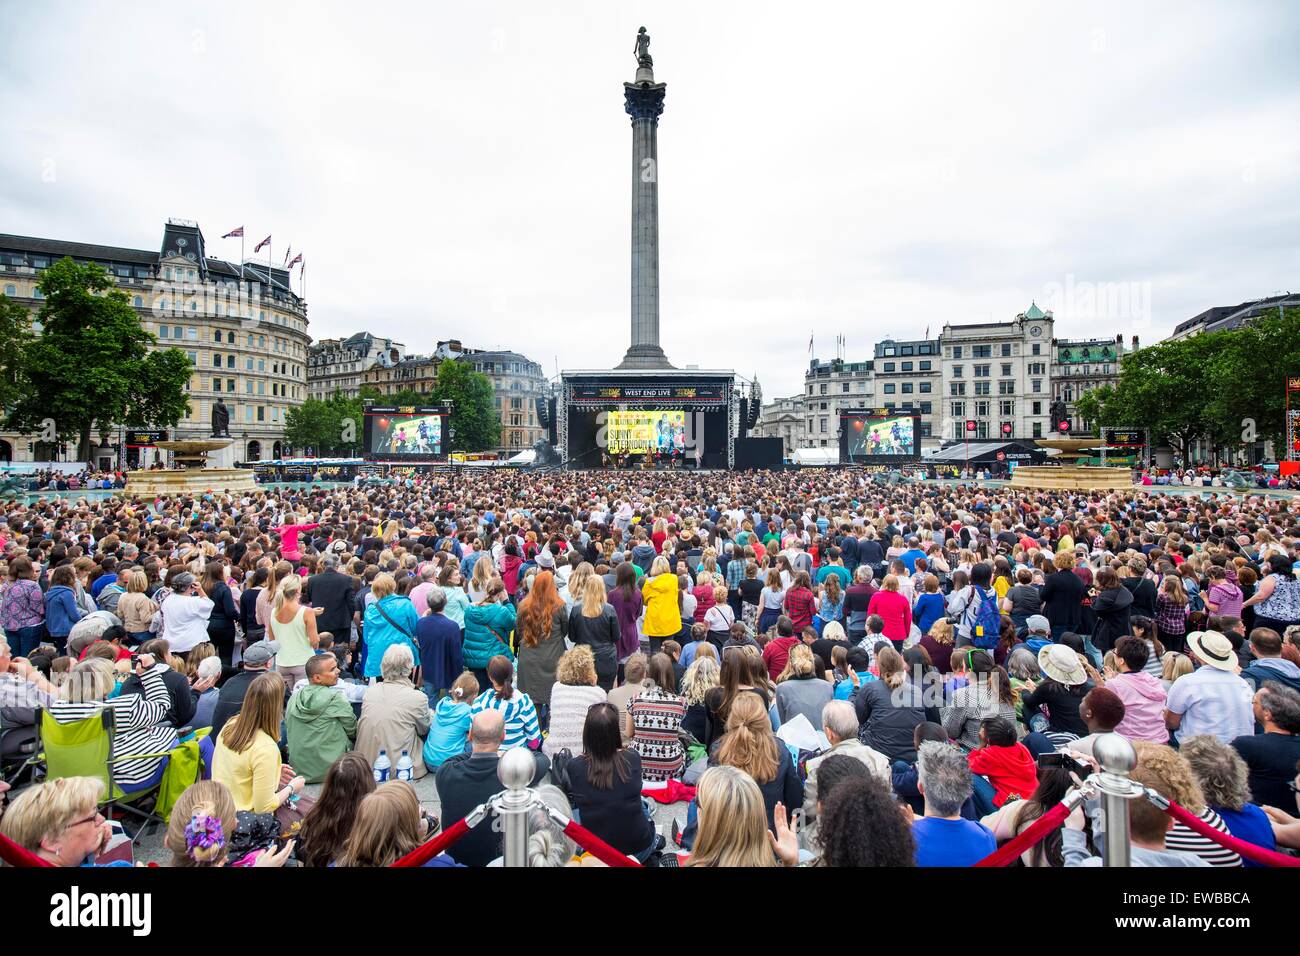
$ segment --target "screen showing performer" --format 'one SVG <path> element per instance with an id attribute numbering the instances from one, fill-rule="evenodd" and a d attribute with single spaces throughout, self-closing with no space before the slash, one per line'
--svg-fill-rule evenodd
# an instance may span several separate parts
<path id="1" fill-rule="evenodd" d="M 917 454 L 914 417 L 910 416 L 879 417 L 849 416 L 846 420 L 848 455 L 851 460 L 867 459 L 879 457 L 894 458 L 913 458 Z"/>
<path id="2" fill-rule="evenodd" d="M 686 417 L 684 411 L 612 411 L 608 412 L 605 424 L 607 452 L 612 455 L 631 454 L 680 455 L 686 452 Z"/>
<path id="3" fill-rule="evenodd" d="M 444 422 L 445 412 L 418 408 L 405 411 L 367 414 L 366 443 L 368 452 L 374 456 L 442 457 L 445 453 L 444 446 Z"/>

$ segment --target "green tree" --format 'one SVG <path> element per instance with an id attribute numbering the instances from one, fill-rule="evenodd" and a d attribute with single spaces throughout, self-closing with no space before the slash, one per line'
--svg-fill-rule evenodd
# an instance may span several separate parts
<path id="1" fill-rule="evenodd" d="M 500 443 L 500 417 L 494 406 L 492 383 L 488 378 L 465 363 L 447 359 L 439 365 L 434 399 L 435 403 L 452 403 L 450 423 L 455 432 L 455 438 L 448 450 L 474 452 L 496 449 Z"/>
<path id="2" fill-rule="evenodd" d="M 173 427 L 190 409 L 184 390 L 192 370 L 185 354 L 174 349 L 150 354 L 155 338 L 143 328 L 128 299 L 103 268 L 93 263 L 81 264 L 65 257 L 45 270 L 38 283 L 45 300 L 37 316 L 43 326 L 43 332 L 22 347 L 18 379 L 21 392 L 6 421 L 7 427 L 34 432 L 48 417 L 61 435 L 77 435 L 80 459 L 89 460 L 92 433 L 106 433 L 114 425 Z"/>
<path id="3" fill-rule="evenodd" d="M 27 308 L 4 295 L 0 295 L 0 408 L 7 410 L 14 406 L 21 394 L 23 383 L 22 359 L 25 350 L 32 340 L 31 316 Z"/>
<path id="4" fill-rule="evenodd" d="M 362 399 L 348 399 L 337 393 L 327 400 L 307 399 L 302 406 L 290 410 L 286 420 L 285 437 L 290 444 L 301 451 L 311 447 L 317 456 L 348 455 L 358 451 L 362 442 Z"/>
<path id="5" fill-rule="evenodd" d="M 1285 382 L 1288 376 L 1300 375 L 1300 308 L 1293 307 L 1279 314 L 1273 310 L 1238 330 L 1225 333 L 1225 346 L 1216 354 L 1209 370 L 1212 392 L 1210 411 L 1215 424 L 1213 437 L 1226 444 L 1236 445 L 1250 441 L 1253 432 L 1259 440 L 1282 442 L 1286 401 Z"/>
<path id="6" fill-rule="evenodd" d="M 1211 368 L 1230 333 L 1205 333 L 1186 339 L 1163 342 L 1123 357 L 1118 385 L 1096 389 L 1075 404 L 1079 413 L 1099 426 L 1139 426 L 1147 428 L 1153 441 L 1172 445 L 1186 458 L 1190 456 L 1191 446 L 1198 438 L 1214 436 L 1220 429 L 1213 407 L 1214 398 Z"/>

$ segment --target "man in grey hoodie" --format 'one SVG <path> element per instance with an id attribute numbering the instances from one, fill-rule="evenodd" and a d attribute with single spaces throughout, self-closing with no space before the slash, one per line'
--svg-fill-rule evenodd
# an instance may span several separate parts
<path id="1" fill-rule="evenodd" d="M 657 553 L 653 544 L 648 541 L 643 530 L 637 530 L 635 540 L 635 544 L 631 551 L 631 556 L 630 560 L 648 574 L 652 566 Z"/>

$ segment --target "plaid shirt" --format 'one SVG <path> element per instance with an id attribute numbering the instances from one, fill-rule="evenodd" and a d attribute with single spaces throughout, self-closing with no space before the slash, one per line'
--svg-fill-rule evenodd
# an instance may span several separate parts
<path id="1" fill-rule="evenodd" d="M 733 556 L 727 564 L 726 577 L 727 586 L 729 590 L 734 591 L 738 589 L 740 583 L 744 580 L 744 576 L 746 561 L 740 557 Z"/>
<path id="2" fill-rule="evenodd" d="M 1185 634 L 1188 610 L 1188 604 L 1176 604 L 1162 593 L 1157 595 L 1155 620 L 1158 627 L 1169 634 Z"/>

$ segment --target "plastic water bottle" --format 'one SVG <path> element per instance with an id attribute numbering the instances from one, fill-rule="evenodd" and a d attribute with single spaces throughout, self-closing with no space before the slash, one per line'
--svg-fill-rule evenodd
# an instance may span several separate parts
<path id="1" fill-rule="evenodd" d="M 410 782 L 413 778 L 413 763 L 407 750 L 403 749 L 400 757 L 396 765 L 396 771 L 394 777 L 397 780 Z"/>
<path id="2" fill-rule="evenodd" d="M 388 781 L 390 774 L 391 762 L 384 749 L 381 749 L 373 766 L 373 775 L 376 783 L 382 783 Z"/>

